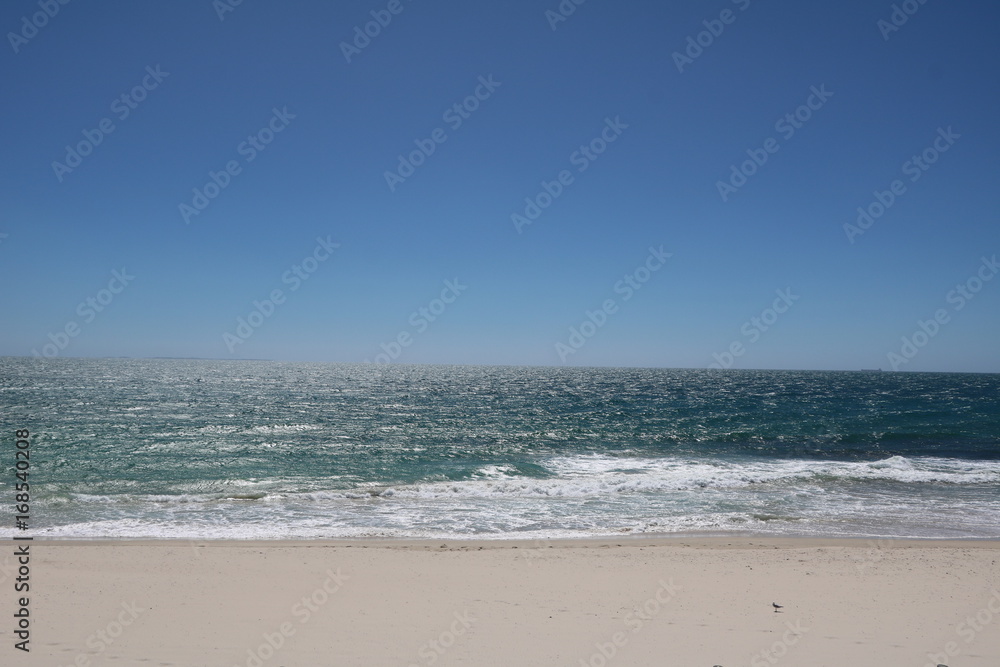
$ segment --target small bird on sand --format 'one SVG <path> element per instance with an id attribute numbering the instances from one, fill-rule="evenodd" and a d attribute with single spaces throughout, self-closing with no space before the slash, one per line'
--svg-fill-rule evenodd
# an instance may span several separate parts
<path id="1" fill-rule="evenodd" d="M 783 606 L 776 603 L 772 602 L 772 605 L 774 608 L 775 613 L 778 613 L 778 610 L 783 608 Z"/>

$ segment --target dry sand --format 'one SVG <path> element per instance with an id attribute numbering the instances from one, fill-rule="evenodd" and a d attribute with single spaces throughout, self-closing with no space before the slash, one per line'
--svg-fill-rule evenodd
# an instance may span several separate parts
<path id="1" fill-rule="evenodd" d="M 1000 543 L 675 537 L 671 538 L 537 542 L 395 541 L 333 542 L 32 542 L 30 569 L 30 654 L 15 649 L 16 561 L 14 543 L 4 542 L 0 565 L 1 665 L 58 667 L 64 665 L 267 667 L 470 665 L 755 667 L 764 665 L 918 667 L 943 663 L 952 667 L 1000 665 Z"/>

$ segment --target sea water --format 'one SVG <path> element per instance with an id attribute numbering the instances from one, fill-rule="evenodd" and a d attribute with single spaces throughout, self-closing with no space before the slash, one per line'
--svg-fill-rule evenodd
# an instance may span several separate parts
<path id="1" fill-rule="evenodd" d="M 31 536 L 54 538 L 521 538 L 647 535 L 685 533 L 950 538 L 1000 538 L 1000 375 L 860 372 L 731 371 L 680 369 L 575 368 L 290 363 L 252 361 L 0 358 L 0 455 L 4 460 L 0 499 L 14 506 L 14 430 L 31 432 Z M 0 537 L 17 535 L 12 518 L 0 525 Z"/>

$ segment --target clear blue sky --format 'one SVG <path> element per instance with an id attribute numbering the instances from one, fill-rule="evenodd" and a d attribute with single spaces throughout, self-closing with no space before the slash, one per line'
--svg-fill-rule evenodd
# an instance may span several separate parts
<path id="1" fill-rule="evenodd" d="M 211 0 L 69 2 L 49 18 L 36 0 L 14 0 L 0 8 L 2 97 L 0 355 L 181 356 L 351 362 L 372 360 L 402 334 L 397 363 L 444 363 L 706 367 L 737 343 L 732 368 L 882 369 L 918 333 L 904 370 L 1000 371 L 1000 276 L 981 259 L 1000 254 L 997 116 L 1000 6 L 986 2 L 929 0 L 891 32 L 892 2 L 783 3 L 741 0 L 618 3 L 590 0 L 557 22 L 558 2 L 328 2 L 247 0 L 225 12 Z M 896 180 L 901 195 L 860 235 L 844 230 Z M 511 220 L 564 171 L 562 191 L 531 225 Z M 435 149 L 403 182 L 385 177 L 418 142 Z M 719 191 L 749 152 L 767 160 L 735 190 Z M 194 195 L 229 164 L 235 173 L 211 200 Z M 389 23 L 344 54 L 374 13 Z M 250 313 L 276 289 L 282 298 L 267 318 Z M 570 335 L 610 299 L 610 313 L 593 316 L 604 325 Z M 928 149 L 934 164 L 905 164 Z M 593 159 L 575 152 L 595 140 Z M 775 124 L 797 111 L 804 122 Z M 79 162 L 66 151 L 83 143 Z M 790 307 L 775 294 L 790 288 Z M 648 259 L 661 246 L 669 259 Z"/>

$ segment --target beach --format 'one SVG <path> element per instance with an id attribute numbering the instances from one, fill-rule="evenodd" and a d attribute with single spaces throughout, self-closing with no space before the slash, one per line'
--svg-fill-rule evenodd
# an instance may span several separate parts
<path id="1" fill-rule="evenodd" d="M 27 0 L 0 9 L 12 55 L 5 60 L 4 213 L 0 218 L 0 311 L 0 667 L 1000 667 L 1000 271 L 995 170 L 1000 128 L 992 114 L 1000 65 L 1000 3 L 891 0 L 887 3 L 665 2 L 247 2 L 232 0 L 109 3 Z"/>
<path id="2" fill-rule="evenodd" d="M 31 667 L 347 667 L 484 665 L 744 667 L 799 666 L 955 667 L 1000 665 L 1000 459 L 1000 375 L 752 371 L 721 374 L 701 370 L 362 365 L 176 360 L 0 360 L 9 378 L 5 428 L 17 435 L 18 475 L 0 481 L 0 496 L 16 500 L 15 482 L 30 483 L 30 498 L 19 501 L 18 518 L 0 527 L 1 664 Z"/>
<path id="3" fill-rule="evenodd" d="M 1000 542 L 983 540 L 845 540 L 841 539 L 677 536 L 579 540 L 143 541 L 30 541 L 30 589 L 29 596 L 30 653 L 17 652 L 11 622 L 15 609 L 16 549 L 27 543 L 4 541 L 3 578 L 4 664 L 53 667 L 67 665 L 172 665 L 317 667 L 327 665 L 720 665 L 724 667 L 770 665 L 996 665 L 1000 660 Z"/>

